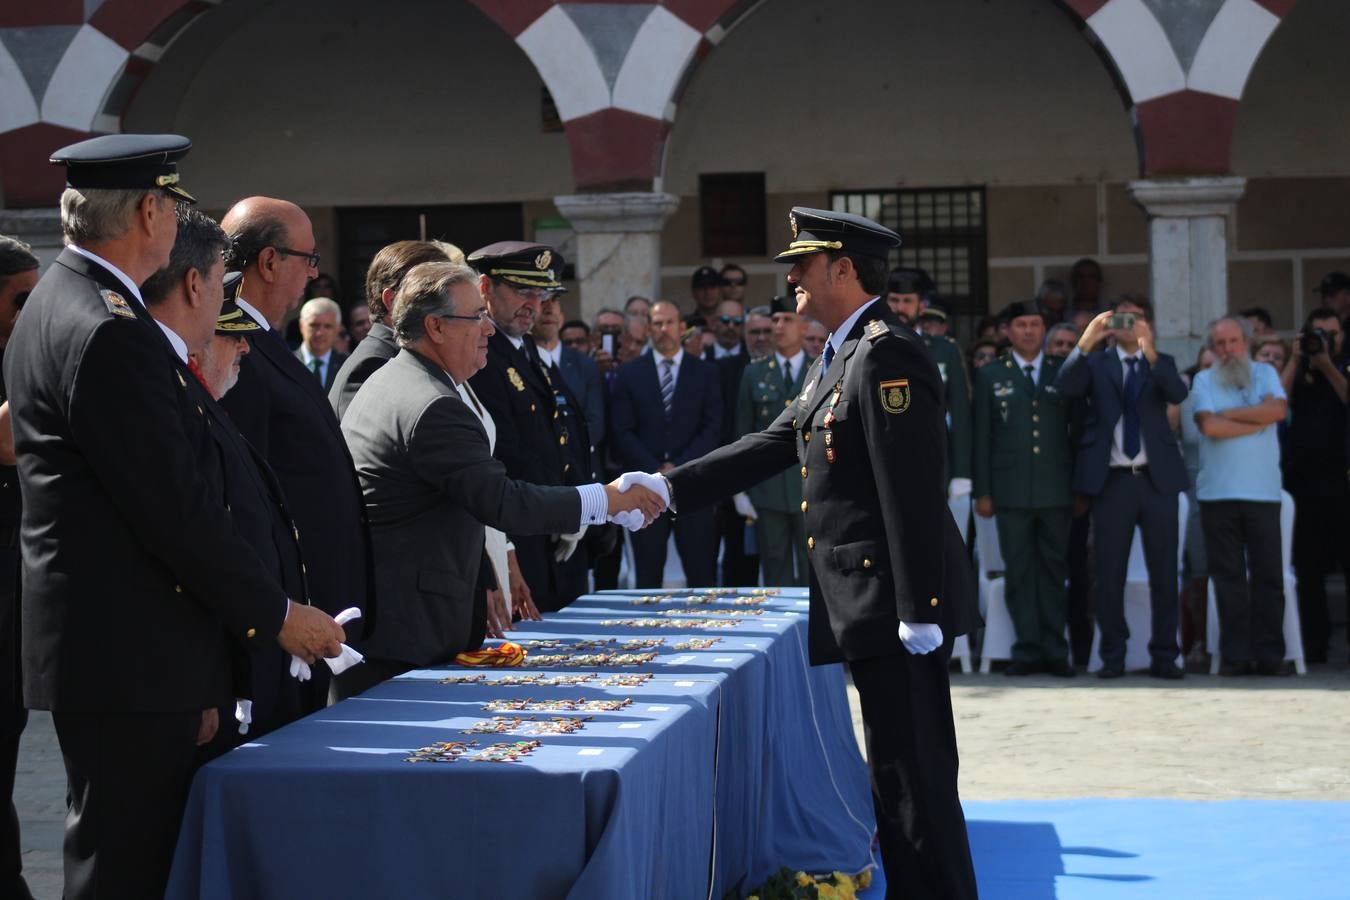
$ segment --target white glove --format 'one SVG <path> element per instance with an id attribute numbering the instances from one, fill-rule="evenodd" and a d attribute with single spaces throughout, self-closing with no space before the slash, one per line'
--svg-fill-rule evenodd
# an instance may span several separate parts
<path id="1" fill-rule="evenodd" d="M 907 651 L 914 655 L 924 655 L 938 648 L 943 643 L 943 636 L 940 626 L 936 624 L 922 623 L 911 624 L 901 621 L 898 627 L 898 636 Z"/>
<path id="2" fill-rule="evenodd" d="M 747 494 L 742 492 L 734 495 L 732 499 L 735 510 L 738 515 L 746 519 L 752 520 L 757 520 L 758 517 L 757 512 Z"/>
<path id="3" fill-rule="evenodd" d="M 252 711 L 253 701 L 248 699 L 238 699 L 236 702 L 235 719 L 239 723 L 238 734 L 245 735 L 249 732 L 249 727 L 252 721 Z"/>
<path id="4" fill-rule="evenodd" d="M 588 526 L 583 524 L 578 532 L 560 535 L 554 553 L 555 562 L 565 562 L 572 556 L 579 544 L 586 534 Z"/>
<path id="5" fill-rule="evenodd" d="M 623 474 L 618 481 L 618 488 L 621 493 L 625 493 L 635 485 L 640 485 L 649 489 L 658 494 L 662 499 L 664 505 L 669 506 L 670 498 L 666 480 L 662 475 L 637 472 L 629 472 Z"/>
<path id="6" fill-rule="evenodd" d="M 972 481 L 968 478 L 954 478 L 950 481 L 948 495 L 950 499 L 954 499 L 971 494 L 972 490 Z"/>
<path id="7" fill-rule="evenodd" d="M 323 658 L 334 675 L 340 674 L 348 669 L 364 660 L 363 655 L 344 643 L 337 658 Z M 293 654 L 289 669 L 291 676 L 302 682 L 310 680 L 312 673 L 309 664 Z M 349 622 L 362 616 L 360 608 L 352 607 L 342 611 L 333 618 L 337 623 L 344 626 Z"/>

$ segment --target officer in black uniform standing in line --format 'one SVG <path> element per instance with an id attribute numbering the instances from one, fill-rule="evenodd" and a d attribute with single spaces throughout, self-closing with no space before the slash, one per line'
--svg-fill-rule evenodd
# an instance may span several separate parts
<path id="1" fill-rule="evenodd" d="M 68 812 L 65 840 L 65 898 L 162 896 L 197 755 L 218 724 L 216 707 L 230 695 L 227 634 L 248 646 L 270 645 L 273 640 L 310 661 L 339 654 L 343 630 L 318 610 L 293 603 L 236 531 L 211 483 L 220 473 L 203 471 L 204 410 L 191 402 L 168 354 L 170 343 L 143 306 L 138 285 L 167 263 L 177 232 L 175 205 L 193 199 L 177 185 L 176 162 L 191 146 L 179 136 L 112 135 L 58 150 L 52 161 L 67 165 L 68 188 L 61 198 L 62 226 L 68 245 L 32 291 L 4 361 L 24 508 L 21 526 L 23 679 L 26 706 L 51 710 L 68 777 Z"/>
<path id="2" fill-rule="evenodd" d="M 480 288 L 497 329 L 489 340 L 486 366 L 468 382 L 496 424 L 497 436 L 494 455 L 503 463 L 510 478 L 540 485 L 580 485 L 591 481 L 590 447 L 583 416 L 565 414 L 580 409 L 561 378 L 550 374 L 542 362 L 530 331 L 544 299 L 564 290 L 559 277 L 565 261 L 552 247 L 511 240 L 490 245 L 470 253 L 466 262 L 480 273 Z M 532 599 L 533 607 L 545 612 L 561 609 L 586 591 L 587 561 L 585 543 L 575 546 L 567 561 L 556 559 L 568 536 L 510 534 L 527 591 L 522 599 L 517 585 L 511 585 L 513 607 L 529 616 L 530 607 L 519 600 Z"/>
<path id="3" fill-rule="evenodd" d="M 17 471 L 13 465 L 13 440 L 4 381 L 0 378 L 0 896 L 31 900 L 31 894 L 22 873 L 19 824 L 12 798 L 21 735 L 27 723 L 27 711 L 23 705 L 20 684 L 18 603 L 19 571 L 18 530 L 22 511 Z M 8 345 L 19 311 L 37 282 L 40 263 L 29 246 L 13 238 L 0 235 L 0 355 Z"/>
<path id="4" fill-rule="evenodd" d="M 878 297 L 886 285 L 887 255 L 900 241 L 894 232 L 856 215 L 797 207 L 791 212 L 793 243 L 775 259 L 792 264 L 787 280 L 797 289 L 798 313 L 812 316 L 832 330 L 821 359 L 811 366 L 801 395 L 769 427 L 669 472 L 670 506 L 677 513 L 703 507 L 789 466 L 800 467 L 811 573 L 809 639 L 812 664 L 847 661 L 861 699 L 881 850 L 890 898 L 974 898 L 977 890 L 957 785 L 958 759 L 947 672 L 952 639 L 978 625 L 972 573 L 960 535 L 947 507 L 943 474 L 947 461 L 943 382 L 927 350 Z"/>

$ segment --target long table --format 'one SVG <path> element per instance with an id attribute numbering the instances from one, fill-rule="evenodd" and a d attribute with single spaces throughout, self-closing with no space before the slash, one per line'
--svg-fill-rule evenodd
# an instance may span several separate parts
<path id="1" fill-rule="evenodd" d="M 333 897 L 434 897 L 717 898 L 752 887 L 783 865 L 814 872 L 858 871 L 871 864 L 872 810 L 865 766 L 856 748 L 841 668 L 807 666 L 805 591 L 788 589 L 751 604 L 748 590 L 733 594 L 614 592 L 593 594 L 510 635 L 534 656 L 575 653 L 654 653 L 637 665 L 492 669 L 440 668 L 411 672 L 250 743 L 205 766 L 194 780 L 170 882 L 169 897 L 292 897 L 302 892 Z M 482 734 L 469 729 L 496 716 L 523 717 L 523 732 L 554 716 L 587 718 L 579 730 L 561 734 Z M 527 740 L 540 746 L 510 762 L 473 759 L 493 744 Z M 453 762 L 408 761 L 439 741 L 467 745 Z M 557 711 L 558 702 L 606 701 L 620 709 Z M 573 684 L 503 683 L 562 677 Z M 546 709 L 499 709 L 524 702 L 545 704 Z"/>

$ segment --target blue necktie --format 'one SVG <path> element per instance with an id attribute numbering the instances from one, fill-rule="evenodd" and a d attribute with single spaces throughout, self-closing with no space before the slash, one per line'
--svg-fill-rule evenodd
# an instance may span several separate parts
<path id="1" fill-rule="evenodd" d="M 1124 382 L 1123 413 L 1123 433 L 1122 448 L 1125 456 L 1131 459 L 1138 455 L 1141 446 L 1140 425 L 1137 400 L 1142 380 L 1138 357 L 1127 357 L 1125 361 L 1129 367 Z"/>
<path id="2" fill-rule="evenodd" d="M 828 340 L 827 341 L 823 353 L 823 363 L 822 374 L 827 371 L 834 357 L 835 353 L 832 343 Z"/>

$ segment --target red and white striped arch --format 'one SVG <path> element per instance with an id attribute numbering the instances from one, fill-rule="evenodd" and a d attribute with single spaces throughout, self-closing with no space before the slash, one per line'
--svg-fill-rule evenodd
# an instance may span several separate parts
<path id="1" fill-rule="evenodd" d="M 586 16 L 587 2 L 558 3 L 553 0 L 469 0 L 513 38 L 531 60 L 553 96 L 568 137 L 576 189 L 583 191 L 659 188 L 664 147 L 681 88 L 699 62 L 731 27 L 762 3 L 751 0 L 667 0 L 661 3 L 612 0 L 606 7 L 627 6 L 626 27 L 617 44 L 602 11 Z M 50 206 L 61 175 L 45 162 L 50 150 L 88 134 L 116 131 L 130 98 L 172 38 L 198 14 L 223 0 L 48 0 L 0 7 L 0 29 L 50 26 L 65 41 L 62 55 L 40 90 L 35 90 L 16 61 L 0 41 L 0 182 L 7 207 Z M 1144 175 L 1226 173 L 1229 168 L 1238 101 L 1259 53 L 1296 0 L 1225 0 L 1202 39 L 1188 69 L 1183 67 L 1161 23 L 1143 0 L 1063 0 L 1099 43 L 1133 104 Z M 606 30 L 604 41 L 587 31 Z"/>

